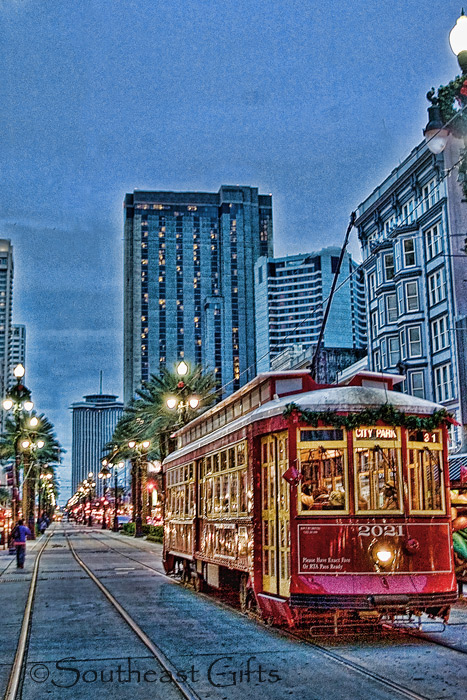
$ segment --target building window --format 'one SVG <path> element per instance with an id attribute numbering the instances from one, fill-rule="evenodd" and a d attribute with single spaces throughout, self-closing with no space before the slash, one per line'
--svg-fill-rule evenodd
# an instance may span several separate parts
<path id="1" fill-rule="evenodd" d="M 451 363 L 447 363 L 434 369 L 434 379 L 436 400 L 440 402 L 448 400 L 452 398 L 452 367 Z"/>
<path id="2" fill-rule="evenodd" d="M 393 323 L 397 321 L 398 315 L 397 302 L 395 294 L 390 294 L 386 296 L 386 301 L 387 323 Z"/>
<path id="3" fill-rule="evenodd" d="M 375 294 L 376 286 L 376 275 L 373 271 L 368 277 L 368 285 L 370 300 L 374 298 Z"/>
<path id="4" fill-rule="evenodd" d="M 410 373 L 410 391 L 412 395 L 421 398 L 425 398 L 424 383 L 424 376 L 423 371 L 418 371 Z"/>
<path id="5" fill-rule="evenodd" d="M 401 225 L 407 225 L 413 222 L 414 216 L 414 208 L 415 202 L 413 198 L 406 203 L 402 206 L 402 216 Z"/>
<path id="6" fill-rule="evenodd" d="M 381 366 L 382 370 L 386 369 L 388 365 L 387 360 L 387 342 L 384 338 L 381 342 Z"/>
<path id="7" fill-rule="evenodd" d="M 416 357 L 420 357 L 422 354 L 421 331 L 421 326 L 413 326 L 408 328 L 408 341 L 409 357 L 413 358 Z"/>
<path id="8" fill-rule="evenodd" d="M 409 239 L 405 239 L 403 242 L 404 267 L 410 267 L 415 265 L 415 250 L 414 239 L 413 238 Z"/>
<path id="9" fill-rule="evenodd" d="M 371 313 L 371 326 L 373 338 L 376 338 L 378 331 L 377 312 L 375 311 Z"/>
<path id="10" fill-rule="evenodd" d="M 433 347 L 433 351 L 437 352 L 444 349 L 448 347 L 448 333 L 447 316 L 445 315 L 435 320 L 431 323 L 432 335 Z"/>
<path id="11" fill-rule="evenodd" d="M 397 297 L 398 312 L 399 316 L 400 316 L 404 314 L 404 308 L 403 289 L 403 285 L 401 284 L 396 287 Z"/>
<path id="12" fill-rule="evenodd" d="M 380 373 L 381 369 L 380 352 L 379 350 L 375 350 L 373 354 L 374 370 Z"/>
<path id="13" fill-rule="evenodd" d="M 440 226 L 437 224 L 425 232 L 426 250 L 427 260 L 430 260 L 436 256 L 441 253 L 441 237 Z"/>
<path id="14" fill-rule="evenodd" d="M 419 311 L 418 281 L 412 281 L 405 283 L 405 294 L 407 307 L 407 311 Z"/>
<path id="15" fill-rule="evenodd" d="M 384 262 L 385 280 L 388 281 L 393 280 L 395 271 L 394 268 L 394 258 L 393 254 L 385 254 L 384 257 Z"/>
<path id="16" fill-rule="evenodd" d="M 438 199 L 438 189 L 436 179 L 433 179 L 425 185 L 422 189 L 422 212 L 428 211 L 428 208 L 434 205 Z"/>
<path id="17" fill-rule="evenodd" d="M 382 329 L 385 324 L 385 317 L 384 298 L 382 297 L 381 296 L 378 300 L 379 325 L 380 329 L 381 327 Z"/>
<path id="18" fill-rule="evenodd" d="M 445 272 L 444 268 L 441 268 L 428 277 L 428 282 L 429 298 L 430 306 L 433 306 L 442 301 L 446 298 L 446 285 Z"/>
<path id="19" fill-rule="evenodd" d="M 395 367 L 399 361 L 400 357 L 400 353 L 399 338 L 398 336 L 388 337 L 388 351 L 389 367 Z"/>

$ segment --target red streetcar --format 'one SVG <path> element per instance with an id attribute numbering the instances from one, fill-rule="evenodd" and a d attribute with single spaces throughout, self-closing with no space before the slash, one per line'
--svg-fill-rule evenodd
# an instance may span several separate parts
<path id="1" fill-rule="evenodd" d="M 293 627 L 324 618 L 331 621 L 388 620 L 425 613 L 446 619 L 456 596 L 448 491 L 447 446 L 449 418 L 442 406 L 392 390 L 400 377 L 363 371 L 343 385 L 318 386 L 305 370 L 262 374 L 177 432 L 178 448 L 168 456 L 163 466 L 166 491 L 164 541 L 164 563 L 167 573 L 181 568 L 187 578 L 193 577 L 197 587 L 232 588 L 238 590 L 243 609 L 256 604 L 266 619 Z"/>

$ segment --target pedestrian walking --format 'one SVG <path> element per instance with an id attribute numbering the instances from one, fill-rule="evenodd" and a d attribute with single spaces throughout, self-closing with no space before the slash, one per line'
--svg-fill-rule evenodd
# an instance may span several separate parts
<path id="1" fill-rule="evenodd" d="M 11 534 L 16 550 L 17 568 L 24 568 L 24 564 L 26 551 L 26 538 L 31 535 L 31 531 L 28 527 L 24 525 L 24 521 L 20 519 L 17 524 L 14 528 Z"/>

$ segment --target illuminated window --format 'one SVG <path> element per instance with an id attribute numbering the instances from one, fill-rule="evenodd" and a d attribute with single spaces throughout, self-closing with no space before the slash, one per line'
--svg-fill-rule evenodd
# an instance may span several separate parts
<path id="1" fill-rule="evenodd" d="M 354 460 L 356 476 L 356 485 L 357 511 L 400 510 L 402 503 L 400 489 L 400 439 L 398 429 L 390 427 L 374 426 L 357 428 L 354 432 Z"/>

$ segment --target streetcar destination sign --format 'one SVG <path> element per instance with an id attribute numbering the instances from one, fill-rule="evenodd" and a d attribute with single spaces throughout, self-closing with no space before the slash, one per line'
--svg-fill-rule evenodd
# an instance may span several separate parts
<path id="1" fill-rule="evenodd" d="M 355 431 L 355 435 L 356 439 L 363 439 L 367 440 L 378 439 L 397 439 L 397 433 L 394 428 L 382 427 L 374 427 L 370 428 L 357 428 Z"/>

